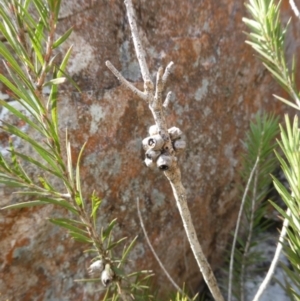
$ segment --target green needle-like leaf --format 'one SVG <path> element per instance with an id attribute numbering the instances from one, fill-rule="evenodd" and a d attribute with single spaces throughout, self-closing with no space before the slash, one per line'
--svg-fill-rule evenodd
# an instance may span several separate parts
<path id="1" fill-rule="evenodd" d="M 6 131 L 17 136 L 30 144 L 37 152 L 56 172 L 60 171 L 55 158 L 52 153 L 45 149 L 42 145 L 37 142 L 23 131 L 22 131 L 18 128 L 17 127 L 4 122 L 2 128 Z"/>
<path id="2" fill-rule="evenodd" d="M 49 221 L 54 224 L 64 228 L 70 231 L 70 232 L 85 236 L 88 238 L 88 232 L 80 227 L 75 225 L 68 220 L 66 219 L 60 219 L 50 218 Z"/>
<path id="3" fill-rule="evenodd" d="M 48 30 L 50 29 L 49 26 L 49 10 L 47 8 L 46 4 L 41 0 L 37 0 L 33 1 L 33 3 L 35 6 L 44 25 Z"/>
<path id="4" fill-rule="evenodd" d="M 25 75 L 19 64 L 12 55 L 11 53 L 1 41 L 0 43 L 0 55 L 6 60 L 6 64 L 15 71 L 18 76 L 26 83 L 29 84 L 28 78 Z"/>
<path id="5" fill-rule="evenodd" d="M 61 179 L 65 176 L 62 173 L 62 172 L 55 170 L 57 171 L 55 171 L 49 167 L 48 167 L 32 157 L 26 155 L 22 153 L 15 151 L 15 153 L 17 156 L 25 161 L 29 162 L 33 164 L 37 167 L 45 171 L 50 173 L 55 176 Z"/>
<path id="6" fill-rule="evenodd" d="M 8 205 L 1 208 L 1 210 L 15 209 L 19 209 L 33 207 L 38 206 L 45 205 L 45 202 L 39 201 L 26 201 L 28 202 L 24 202 L 15 204 Z"/>
<path id="7" fill-rule="evenodd" d="M 58 199 L 43 197 L 42 197 L 37 200 L 30 201 L 26 202 L 23 202 L 15 204 L 8 205 L 4 207 L 1 208 L 2 210 L 7 209 L 17 209 L 29 207 L 38 206 L 42 205 L 51 204 L 56 205 L 62 207 L 66 209 L 74 214 L 78 215 L 76 208 L 72 207 L 69 203 L 62 199 Z"/>
<path id="8" fill-rule="evenodd" d="M 70 234 L 75 240 L 80 242 L 89 244 L 93 242 L 92 241 L 88 236 L 81 234 L 77 232 L 70 231 L 69 234 L 70 232 Z"/>
<path id="9" fill-rule="evenodd" d="M 57 76 L 57 77 L 61 77 L 64 76 L 65 73 L 64 73 L 72 51 L 73 46 L 70 46 L 63 59 L 58 69 Z"/>
<path id="10" fill-rule="evenodd" d="M 104 231 L 101 232 L 103 232 L 102 235 L 102 241 L 105 241 L 109 236 L 111 232 L 117 221 L 117 218 L 116 218 L 112 220 L 108 226 Z"/>
<path id="11" fill-rule="evenodd" d="M 126 247 L 124 251 L 123 252 L 122 257 L 118 265 L 118 268 L 120 268 L 125 262 L 129 254 L 133 248 L 137 240 L 138 236 L 136 236 L 131 242 L 127 248 Z"/>
<path id="12" fill-rule="evenodd" d="M 95 193 L 94 191 L 91 197 L 92 204 L 92 208 L 91 217 L 93 218 L 93 222 L 95 228 L 96 227 L 96 223 L 97 211 L 100 206 L 102 202 L 102 200 L 95 195 Z"/>
<path id="13" fill-rule="evenodd" d="M 73 30 L 73 27 L 71 27 L 71 28 L 67 30 L 64 34 L 53 43 L 53 49 L 54 49 L 58 47 L 64 42 L 68 39 L 71 34 Z"/>
<path id="14" fill-rule="evenodd" d="M 82 205 L 84 208 L 84 204 L 82 194 L 81 186 L 80 171 L 80 165 L 81 159 L 84 149 L 86 145 L 86 142 L 82 147 L 78 156 L 76 168 L 76 188 L 79 195 L 79 199 L 81 200 L 80 204 L 77 205 Z"/>
<path id="15" fill-rule="evenodd" d="M 72 158 L 71 147 L 70 142 L 68 140 L 68 134 L 66 129 L 66 142 L 67 158 L 68 174 L 69 178 L 71 183 L 74 183 L 73 176 Z"/>

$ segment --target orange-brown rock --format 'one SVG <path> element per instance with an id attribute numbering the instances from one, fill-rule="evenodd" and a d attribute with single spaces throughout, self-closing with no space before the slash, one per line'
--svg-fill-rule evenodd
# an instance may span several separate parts
<path id="1" fill-rule="evenodd" d="M 252 49 L 244 43 L 246 29 L 241 19 L 246 13 L 243 1 L 231 0 L 214 1 L 146 0 L 134 2 L 142 41 L 146 50 L 149 67 L 154 77 L 159 66 L 174 61 L 175 65 L 168 87 L 175 95 L 170 104 L 168 114 L 168 125 L 179 127 L 185 134 L 187 149 L 180 159 L 183 183 L 187 190 L 188 202 L 199 238 L 210 263 L 215 270 L 224 260 L 224 250 L 235 222 L 240 201 L 237 187 L 241 181 L 239 174 L 240 160 L 243 150 L 241 141 L 255 113 L 259 110 L 280 113 L 287 109 L 271 96 L 278 91 L 278 87 L 259 61 L 254 57 Z M 145 167 L 141 141 L 148 135 L 147 130 L 154 122 L 146 104 L 124 89 L 105 66 L 105 61 L 110 60 L 128 80 L 141 88 L 142 80 L 133 47 L 123 1 L 79 1 L 63 0 L 58 31 L 74 26 L 74 31 L 60 52 L 65 52 L 68 46 L 73 44 L 73 53 L 68 70 L 83 92 L 77 92 L 70 86 L 60 94 L 60 127 L 63 138 L 66 127 L 69 131 L 75 160 L 82 144 L 88 141 L 81 167 L 84 191 L 87 196 L 95 190 L 103 199 L 99 223 L 104 225 L 114 218 L 118 218 L 116 237 L 126 236 L 132 239 L 135 235 L 139 235 L 136 247 L 132 252 L 128 270 L 152 269 L 156 273 L 155 282 L 160 291 L 169 292 L 171 286 L 159 267 L 145 242 L 137 216 L 136 198 L 142 201 L 142 212 L 150 239 L 166 268 L 179 284 L 185 282 L 188 287 L 196 290 L 201 278 L 184 233 L 181 220 L 176 207 L 169 184 L 163 174 Z M 99 287 L 73 282 L 77 278 L 87 277 L 86 267 L 90 260 L 83 254 L 84 246 L 73 242 L 64 231 L 50 224 L 45 217 L 65 215 L 60 209 L 49 207 L 0 212 L 0 300 L 20 301 L 89 300 L 99 300 Z M 299 46 L 299 24 L 292 23 L 287 43 L 289 54 Z M 16 197 L 5 187 L 1 192 L 1 207 Z M 285 15 L 291 14 L 284 0 Z"/>

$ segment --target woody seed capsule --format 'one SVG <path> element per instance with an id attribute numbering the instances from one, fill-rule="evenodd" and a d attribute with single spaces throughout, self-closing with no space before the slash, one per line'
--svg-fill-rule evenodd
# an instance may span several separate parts
<path id="1" fill-rule="evenodd" d="M 171 166 L 173 162 L 173 157 L 169 155 L 160 155 L 156 163 L 159 168 L 159 169 L 164 171 L 169 169 Z"/>
<path id="2" fill-rule="evenodd" d="M 175 127 L 171 127 L 173 128 L 168 129 L 168 132 L 170 136 L 171 140 L 175 140 L 180 138 L 182 134 L 182 132 L 179 128 Z"/>
<path id="3" fill-rule="evenodd" d="M 160 135 L 156 134 L 158 135 L 151 136 L 144 139 L 143 138 L 142 144 L 144 149 L 146 150 L 151 149 L 155 150 L 159 150 L 163 147 L 164 143 L 164 142 L 163 138 Z"/>

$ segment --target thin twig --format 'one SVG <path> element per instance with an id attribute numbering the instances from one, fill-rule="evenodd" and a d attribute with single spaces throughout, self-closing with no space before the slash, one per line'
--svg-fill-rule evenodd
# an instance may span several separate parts
<path id="1" fill-rule="evenodd" d="M 283 224 L 276 250 L 271 264 L 267 274 L 264 280 L 261 284 L 255 296 L 252 301 L 258 301 L 261 296 L 267 287 L 273 275 L 279 260 L 279 257 L 282 250 L 283 246 L 284 239 L 286 235 L 289 222 L 288 218 L 285 218 Z M 286 213 L 289 218 L 291 216 L 291 212 L 289 208 L 288 208 Z"/>
<path id="2" fill-rule="evenodd" d="M 162 80 L 163 84 L 163 88 L 164 88 L 169 76 L 170 75 L 173 68 L 174 64 L 173 62 L 170 62 L 167 66 L 163 75 Z"/>
<path id="3" fill-rule="evenodd" d="M 254 183 L 253 188 L 253 193 L 251 203 L 251 210 L 249 227 L 248 228 L 249 230 L 242 258 L 241 277 L 240 281 L 241 289 L 241 301 L 244 301 L 245 298 L 244 293 L 245 270 L 246 269 L 245 264 L 250 248 L 252 238 L 255 213 L 256 202 L 257 196 L 256 198 L 257 190 L 257 185 L 259 172 L 258 167 L 255 171 Z"/>
<path id="4" fill-rule="evenodd" d="M 126 7 L 129 23 L 131 29 L 133 40 L 134 46 L 136 51 L 137 59 L 138 59 L 141 70 L 142 76 L 145 84 L 150 81 L 151 83 L 150 75 L 147 64 L 146 65 L 145 52 L 140 39 L 135 19 L 135 15 L 132 3 L 132 1 L 130 0 L 129 1 L 125 0 L 124 2 Z"/>
<path id="5" fill-rule="evenodd" d="M 289 0 L 290 5 L 293 11 L 297 18 L 298 18 L 300 17 L 300 13 L 294 1 L 295 0 Z"/>
<path id="6" fill-rule="evenodd" d="M 239 212 L 233 241 L 230 259 L 229 275 L 228 292 L 228 301 L 231 301 L 232 295 L 232 288 L 233 268 L 234 256 L 239 229 L 244 206 L 247 194 L 248 193 L 253 176 L 259 162 L 259 156 L 258 156 L 254 165 L 251 171 L 245 190 L 243 196 Z"/>
<path id="7" fill-rule="evenodd" d="M 164 102 L 163 105 L 164 108 L 167 108 L 169 104 L 170 100 L 172 96 L 172 92 L 170 92 L 172 91 L 168 92 Z"/>
<path id="8" fill-rule="evenodd" d="M 147 96 L 146 94 L 142 92 L 138 89 L 132 84 L 126 80 L 118 70 L 114 67 L 110 61 L 106 61 L 106 65 L 110 70 L 123 85 L 127 88 L 131 90 L 131 91 L 142 99 L 146 101 L 147 101 Z"/>
<path id="9" fill-rule="evenodd" d="M 182 294 L 184 294 L 184 292 L 182 290 L 176 283 L 168 272 L 158 256 L 151 243 L 146 230 L 145 227 L 142 217 L 139 204 L 139 198 L 137 198 L 137 207 L 138 215 L 142 229 L 148 245 L 155 258 L 159 264 L 161 268 L 173 286 Z"/>
<path id="10" fill-rule="evenodd" d="M 156 84 L 156 89 L 154 98 L 158 105 L 158 107 L 161 102 L 162 104 L 162 95 L 164 87 L 164 84 L 162 79 L 163 77 L 163 72 L 164 72 L 162 67 L 160 67 L 157 73 Z"/>

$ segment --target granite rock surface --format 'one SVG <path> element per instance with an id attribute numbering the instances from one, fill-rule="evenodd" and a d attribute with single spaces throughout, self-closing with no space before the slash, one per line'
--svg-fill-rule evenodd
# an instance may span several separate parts
<path id="1" fill-rule="evenodd" d="M 224 250 L 235 222 L 240 201 L 238 192 L 240 160 L 243 153 L 242 140 L 251 120 L 258 111 L 267 111 L 281 114 L 288 109 L 273 98 L 272 94 L 281 92 L 261 63 L 255 57 L 251 48 L 245 44 L 245 27 L 241 20 L 246 13 L 243 1 L 233 0 L 212 1 L 208 0 L 150 0 L 134 1 L 142 42 L 146 50 L 148 64 L 154 78 L 159 65 L 165 66 L 172 60 L 175 65 L 167 87 L 174 93 L 168 111 L 168 125 L 178 127 L 184 132 L 188 147 L 179 162 L 193 220 L 205 253 L 213 268 L 217 269 L 224 260 Z M 68 70 L 81 89 L 81 94 L 70 86 L 66 86 L 59 96 L 59 116 L 62 138 L 67 127 L 75 160 L 82 145 L 87 142 L 81 168 L 84 194 L 89 195 L 95 190 L 103 200 L 99 224 L 104 225 L 114 218 L 118 217 L 118 226 L 115 233 L 116 237 L 128 236 L 130 240 L 138 234 L 137 246 L 132 252 L 127 269 L 131 271 L 138 269 L 152 269 L 156 274 L 154 282 L 161 292 L 169 293 L 171 286 L 159 267 L 145 242 L 137 216 L 136 199 L 141 199 L 142 212 L 151 242 L 169 272 L 180 285 L 185 282 L 188 287 L 197 290 L 201 277 L 185 236 L 182 225 L 169 184 L 161 172 L 148 170 L 143 164 L 144 156 L 141 143 L 153 121 L 148 106 L 124 88 L 105 66 L 105 61 L 110 60 L 125 77 L 139 88 L 143 86 L 141 75 L 134 51 L 123 1 L 63 0 L 58 31 L 62 32 L 72 26 L 74 30 L 69 39 L 60 50 L 63 54 L 72 43 L 73 51 Z M 0 212 L 0 301 L 99 300 L 102 287 L 75 283 L 74 279 L 86 277 L 89 258 L 83 254 L 84 246 L 72 241 L 65 232 L 49 223 L 45 217 L 65 215 L 60 209 L 49 207 Z M 296 22 L 291 24 L 287 42 L 287 54 L 295 53 L 299 46 L 299 26 Z M 9 188 L 1 188 L 1 207 L 17 199 Z M 284 18 L 291 14 L 287 1 L 283 1 Z M 1 140 L 4 146 L 6 137 L 2 133 Z"/>

